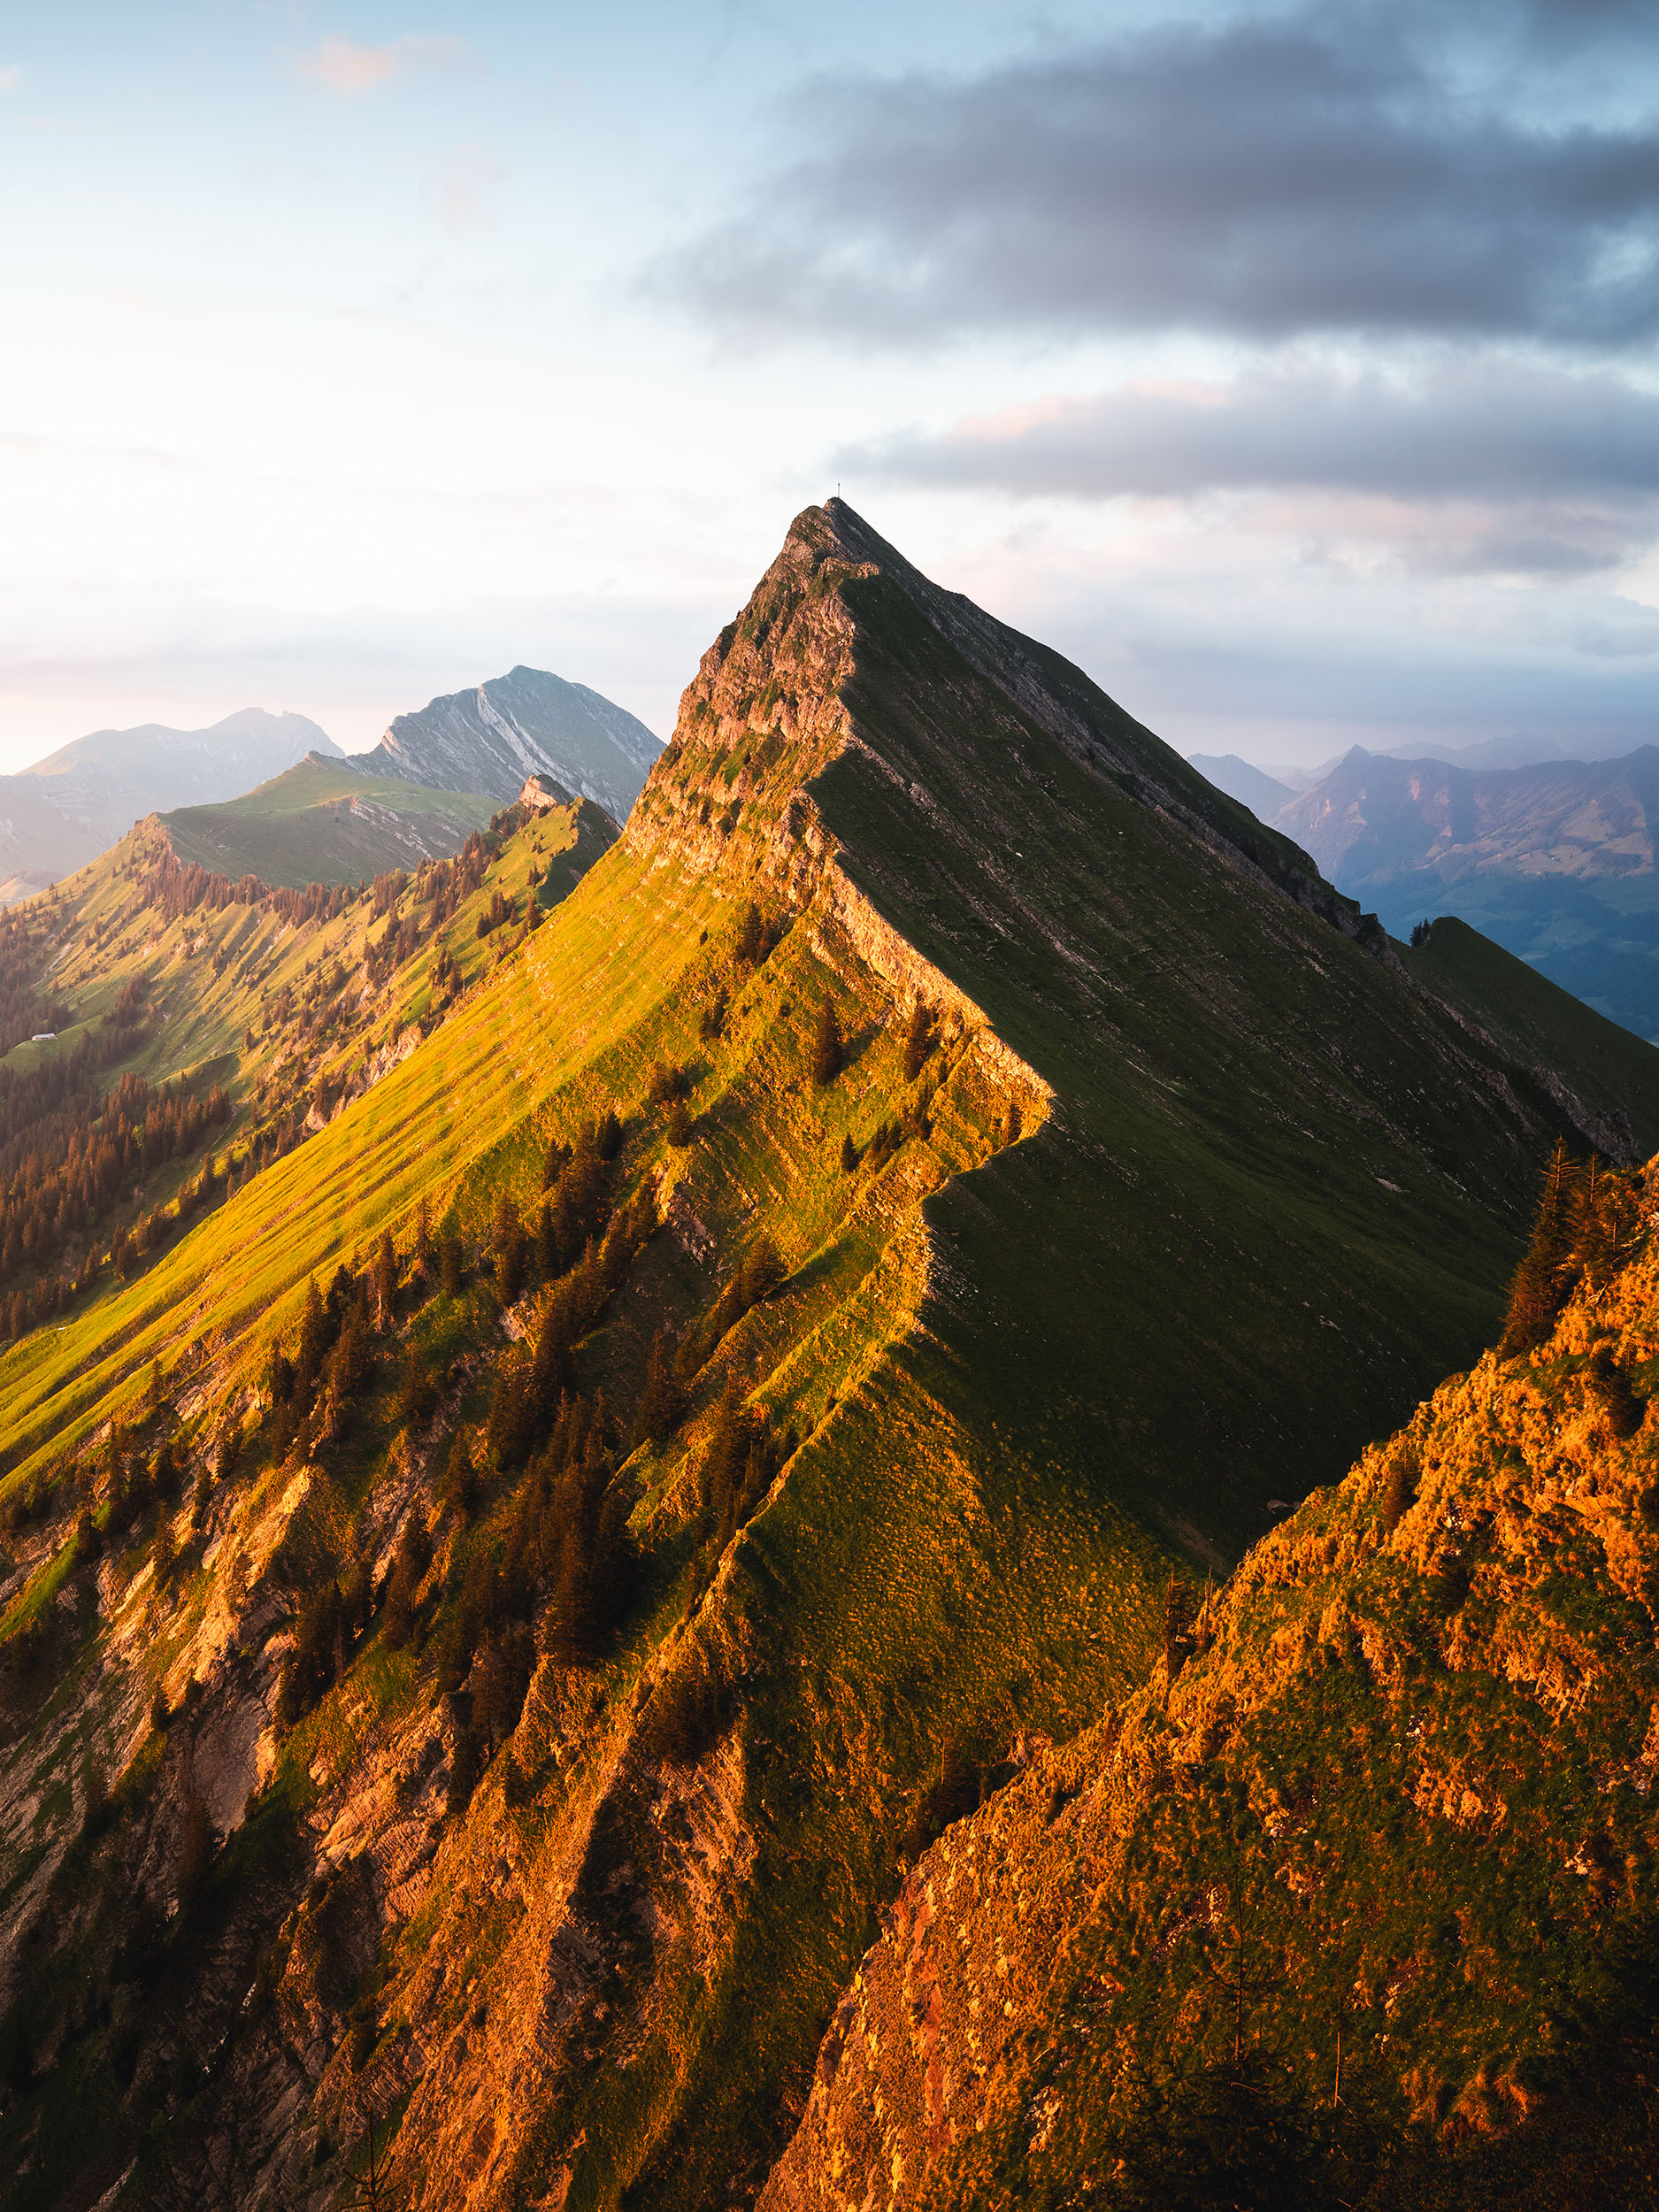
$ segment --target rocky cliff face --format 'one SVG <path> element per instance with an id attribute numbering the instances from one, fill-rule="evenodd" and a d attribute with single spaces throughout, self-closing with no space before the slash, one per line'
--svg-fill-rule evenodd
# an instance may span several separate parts
<path id="1" fill-rule="evenodd" d="M 367 775 L 393 777 L 446 790 L 480 792 L 505 803 L 517 798 L 527 775 L 546 774 L 568 793 L 595 801 L 622 823 L 660 749 L 657 740 L 635 718 L 589 688 L 522 665 L 473 689 L 434 699 L 423 710 L 396 718 L 376 748 L 357 763 Z"/>

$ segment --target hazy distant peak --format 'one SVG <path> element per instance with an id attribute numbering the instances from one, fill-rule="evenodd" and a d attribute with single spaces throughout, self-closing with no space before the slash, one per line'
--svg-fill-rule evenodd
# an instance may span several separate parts
<path id="1" fill-rule="evenodd" d="M 1212 785 L 1246 806 L 1264 821 L 1270 821 L 1294 795 L 1292 787 L 1235 754 L 1215 757 L 1194 754 L 1188 756 L 1189 764 Z"/>
<path id="2" fill-rule="evenodd" d="M 261 775 L 278 772 L 313 749 L 337 759 L 342 750 L 320 726 L 303 715 L 250 707 L 236 710 L 205 728 L 185 730 L 157 723 L 98 730 L 73 741 L 19 772 L 26 775 L 53 776 L 67 774 L 79 768 L 117 764 L 141 768 L 157 755 L 187 754 L 220 757 L 228 764 L 256 758 Z M 233 781 L 233 787 L 219 795 L 229 797 L 247 785 Z M 287 755 L 274 768 L 264 766 L 279 754 Z"/>

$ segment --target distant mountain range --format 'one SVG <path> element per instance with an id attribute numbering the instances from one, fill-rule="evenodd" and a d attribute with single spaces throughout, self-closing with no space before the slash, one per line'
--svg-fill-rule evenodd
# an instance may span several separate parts
<path id="1" fill-rule="evenodd" d="M 203 730 L 184 731 L 157 724 L 91 733 L 0 781 L 0 907 L 30 895 L 96 858 L 149 813 L 167 815 L 178 850 L 219 851 L 211 864 L 232 876 L 268 866 L 270 882 L 336 881 L 454 850 L 471 827 L 517 797 L 527 776 L 540 773 L 572 796 L 590 798 L 622 824 L 662 747 L 645 725 L 593 689 L 521 665 L 472 689 L 434 699 L 422 710 L 397 717 L 370 753 L 347 757 L 319 725 L 302 715 L 246 708 Z M 459 810 L 396 802 L 396 787 L 416 786 L 449 802 L 472 794 L 479 803 Z M 328 762 L 340 763 L 336 776 L 368 780 L 373 794 L 326 785 Z M 273 792 L 272 783 L 308 761 L 306 778 Z M 234 818 L 196 818 L 234 803 L 243 810 Z"/>
<path id="2" fill-rule="evenodd" d="M 570 794 L 595 800 L 620 824 L 626 818 L 662 745 L 637 718 L 590 688 L 541 671 L 517 665 L 510 673 L 465 691 L 434 698 L 421 711 L 396 717 L 375 749 L 353 762 L 364 772 L 447 789 L 480 791 L 504 803 L 516 798 L 528 774 L 545 773 Z"/>
<path id="3" fill-rule="evenodd" d="M 1430 756 L 1378 755 L 1356 746 L 1299 793 L 1235 756 L 1193 758 L 1212 782 L 1306 849 L 1339 888 L 1376 910 L 1389 933 L 1403 939 L 1417 921 L 1453 912 L 1594 1006 L 1642 1035 L 1659 1037 L 1659 749 L 1648 745 L 1617 760 L 1554 759 L 1528 765 L 1480 768 Z"/>
<path id="4" fill-rule="evenodd" d="M 183 731 L 156 724 L 96 732 L 71 742 L 16 774 L 0 776 L 0 899 L 25 895 L 97 856 L 149 812 L 228 801 L 288 769 L 311 751 L 340 759 L 341 750 L 320 727 L 304 716 L 248 708 L 201 730 Z"/>

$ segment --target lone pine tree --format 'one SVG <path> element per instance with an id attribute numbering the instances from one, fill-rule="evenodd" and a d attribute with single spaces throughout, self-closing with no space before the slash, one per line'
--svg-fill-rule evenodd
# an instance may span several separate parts
<path id="1" fill-rule="evenodd" d="M 1528 1247 L 1512 1279 L 1502 1346 L 1505 1356 L 1525 1353 L 1548 1339 L 1571 1288 L 1563 1270 L 1571 1247 L 1574 1198 L 1579 1172 L 1563 1141 L 1558 1139 L 1545 1171 Z"/>
<path id="2" fill-rule="evenodd" d="M 838 1019 L 833 1006 L 826 1001 L 821 1007 L 818 1019 L 811 1056 L 810 1070 L 813 1081 L 820 1087 L 827 1086 L 841 1072 L 844 1059 L 844 1044 Z"/>

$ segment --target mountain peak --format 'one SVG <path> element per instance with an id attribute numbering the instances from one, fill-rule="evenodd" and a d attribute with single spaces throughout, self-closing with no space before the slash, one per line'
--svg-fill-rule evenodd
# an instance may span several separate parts
<path id="1" fill-rule="evenodd" d="M 835 497 L 794 518 L 779 554 L 737 617 L 720 632 L 683 696 L 673 737 L 649 779 L 629 831 L 640 839 L 694 851 L 702 867 L 765 868 L 787 880 L 805 850 L 818 851 L 810 787 L 849 746 L 885 757 L 890 772 L 917 782 L 918 760 L 879 714 L 860 717 L 861 678 L 883 666 L 882 688 L 902 682 L 905 655 L 935 664 L 947 688 L 971 676 L 994 686 L 1001 715 L 1059 745 L 1071 760 L 1192 833 L 1225 859 L 1388 957 L 1382 931 L 1324 882 L 1309 856 L 1214 786 L 1061 656 L 929 579 L 844 501 Z M 950 738 L 957 770 L 995 786 L 1007 766 L 1005 741 L 965 723 Z"/>
<path id="2" fill-rule="evenodd" d="M 595 801 L 618 821 L 625 819 L 661 747 L 653 733 L 634 717 L 592 688 L 519 664 L 503 676 L 431 700 L 424 710 L 396 718 L 375 749 L 357 759 L 361 772 L 448 789 L 480 792 L 504 804 L 515 800 L 527 775 L 545 774 L 565 789 Z"/>

